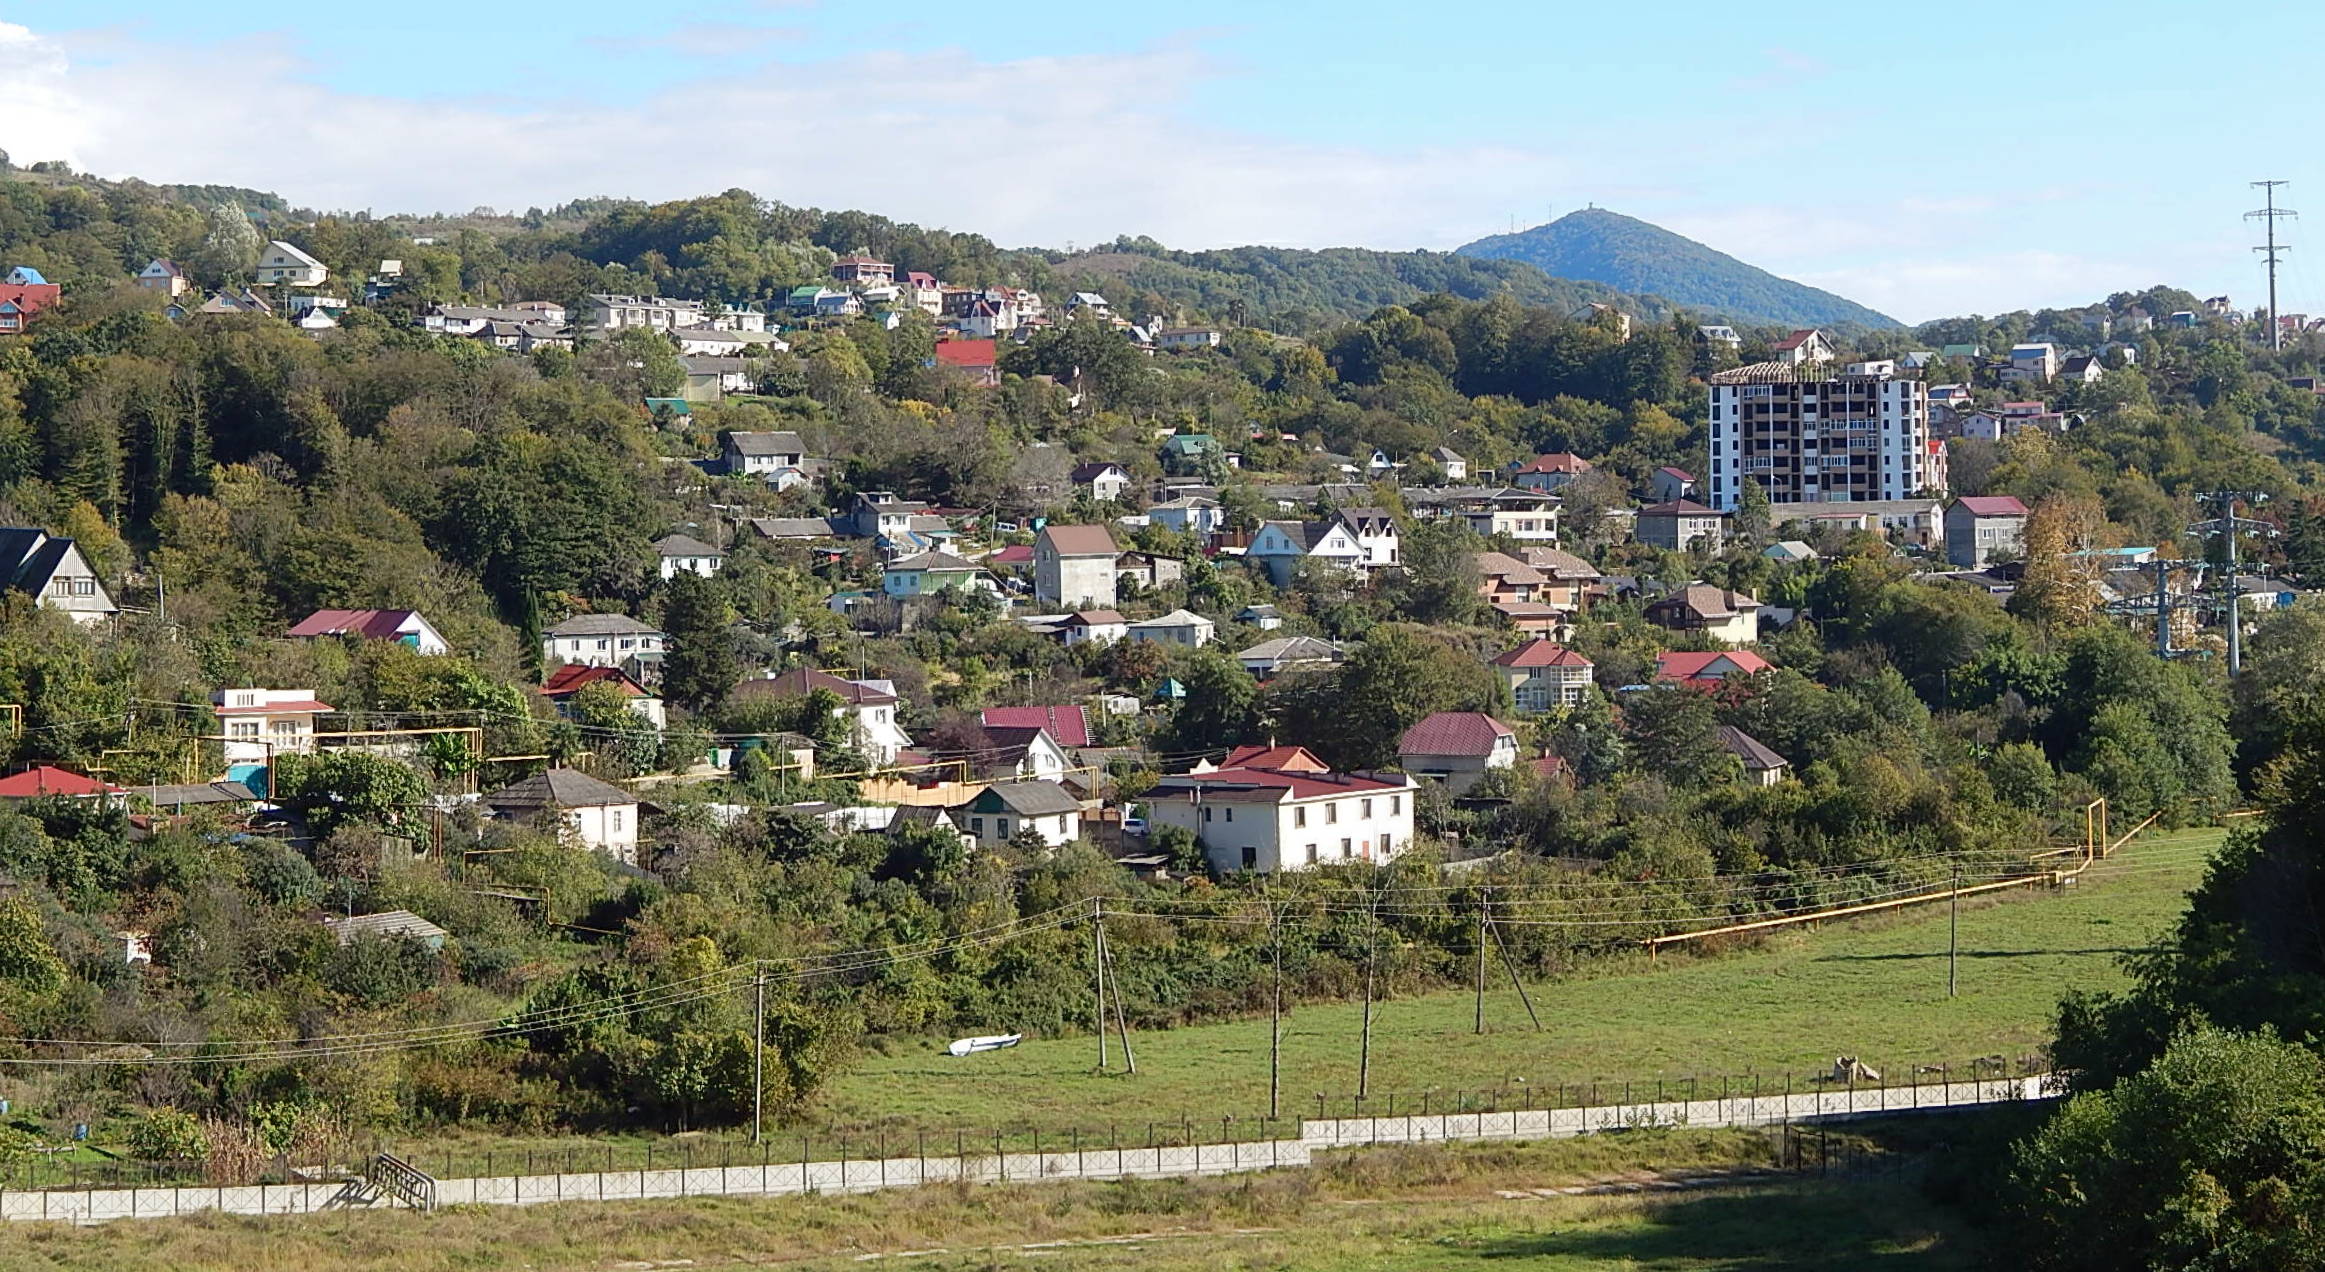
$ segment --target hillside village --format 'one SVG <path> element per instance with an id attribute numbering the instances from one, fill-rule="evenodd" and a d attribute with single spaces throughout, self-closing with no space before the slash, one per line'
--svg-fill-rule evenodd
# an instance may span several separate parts
<path id="1" fill-rule="evenodd" d="M 2299 598 L 2325 571 L 2317 328 L 2285 314 L 2286 349 L 2263 348 L 2250 316 L 2161 287 L 2087 308 L 1876 331 L 1797 329 L 1435 294 L 1301 335 L 1137 286 L 1038 288 L 977 263 L 960 283 L 910 227 L 846 220 L 849 250 L 764 239 L 753 294 L 680 288 L 698 241 L 586 265 L 570 250 L 603 225 L 544 240 L 281 218 L 235 270 L 140 253 L 106 275 L 60 230 L 0 285 L 0 442 L 11 600 L 0 616 L 0 704 L 13 740 L 0 791 L 0 915 L 59 949 L 48 987 L 16 1004 L 30 1036 L 111 1037 L 142 1003 L 196 1037 L 238 1012 L 314 1030 L 636 990 L 754 959 L 902 945 L 1129 888 L 1225 909 L 1269 886 L 1347 889 L 1397 871 L 1422 880 L 1671 887 L 1641 915 L 1749 911 L 1678 881 L 1744 874 L 1837 903 L 2069 828 L 2102 795 L 2123 819 L 2216 812 L 2283 738 L 2256 727 L 2224 669 L 2291 678 L 2314 641 Z M 733 1120 L 740 1023 L 683 1014 L 625 1021 L 584 1053 L 536 1038 L 393 1074 L 376 1120 L 686 1125 Z M 869 1038 L 952 1028 L 1070 1029 L 1071 935 L 1049 932 L 1026 959 L 787 989 L 790 1110 Z M 1135 1011 L 1159 1023 L 1250 1009 L 1210 979 L 1259 956 L 1241 935 L 1151 931 Z M 1465 977 L 1442 923 L 1410 917 L 1412 988 Z M 1599 950 L 1585 935 L 1532 930 L 1510 955 L 1529 970 L 1569 969 Z M 116 195 L 124 218 L 175 216 L 188 261 L 236 219 Z M 1349 955 L 1328 941 L 1291 971 L 1298 993 L 1342 983 Z M 284 1069 L 284 1090 L 344 1112 L 353 1080 Z M 603 214 L 616 227 L 735 211 L 726 198 Z M 167 1096 L 215 1108 L 229 1089 L 209 1077 Z M 135 1100 L 52 1091 L 130 1117 Z M 69 288 L 43 273 L 71 251 Z"/>

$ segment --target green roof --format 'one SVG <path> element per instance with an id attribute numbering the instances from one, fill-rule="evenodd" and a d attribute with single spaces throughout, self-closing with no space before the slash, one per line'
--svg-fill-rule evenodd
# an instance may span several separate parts
<path id="1" fill-rule="evenodd" d="M 1208 434 L 1180 434 L 1171 436 L 1164 444 L 1164 449 L 1173 454 L 1191 454 L 1217 449 L 1218 443 L 1214 437 Z"/>

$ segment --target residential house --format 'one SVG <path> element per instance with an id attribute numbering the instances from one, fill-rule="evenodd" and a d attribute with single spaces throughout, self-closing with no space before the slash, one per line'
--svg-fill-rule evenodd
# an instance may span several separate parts
<path id="1" fill-rule="evenodd" d="M 267 315 L 273 312 L 272 304 L 245 287 L 239 291 L 219 291 L 211 293 L 194 312 L 203 315 L 254 314 Z M 0 309 L 0 332 L 5 330 L 5 311 Z M 171 312 L 177 313 L 174 305 Z"/>
<path id="2" fill-rule="evenodd" d="M 1318 667 L 1338 664 L 1346 655 L 1339 644 L 1317 637 L 1297 635 L 1268 639 L 1241 651 L 1235 657 L 1243 668 L 1257 680 L 1266 681 L 1290 669 L 1302 666 Z"/>
<path id="3" fill-rule="evenodd" d="M 1639 542 L 1673 551 L 1684 551 L 1698 548 L 1707 552 L 1717 552 L 1725 537 L 1726 514 L 1687 499 L 1680 499 L 1639 508 L 1634 524 L 1634 537 Z"/>
<path id="4" fill-rule="evenodd" d="M 1581 654 L 1543 638 L 1533 638 L 1491 660 L 1511 689 L 1516 709 L 1523 713 L 1537 713 L 1580 704 L 1587 698 L 1595 677 L 1594 663 Z"/>
<path id="5" fill-rule="evenodd" d="M 1185 566 L 1179 559 L 1133 550 L 1123 552 L 1116 560 L 1115 569 L 1119 586 L 1125 580 L 1133 582 L 1139 589 L 1148 592 L 1179 582 L 1184 576 Z"/>
<path id="6" fill-rule="evenodd" d="M 880 261 L 865 255 L 851 254 L 837 259 L 831 268 L 830 274 L 834 280 L 846 283 L 864 285 L 884 285 L 894 282 L 894 267 L 891 263 Z"/>
<path id="7" fill-rule="evenodd" d="M 1401 855 L 1413 843 L 1413 779 L 1403 774 L 1346 774 L 1332 772 L 1300 747 L 1239 750 L 1220 769 L 1163 777 L 1145 798 L 1152 825 L 1181 827 L 1195 834 L 1214 869 L 1225 874 L 1239 870 L 1274 873 L 1349 861 L 1388 862 Z"/>
<path id="8" fill-rule="evenodd" d="M 1948 361 L 1976 362 L 1986 356 L 1986 347 L 1976 343 L 1954 343 L 1941 345 L 1941 356 Z"/>
<path id="9" fill-rule="evenodd" d="M 2075 355 L 2066 358 L 2060 367 L 2059 378 L 2071 383 L 2090 384 L 2099 382 L 2105 374 L 2105 368 L 2097 355 Z"/>
<path id="10" fill-rule="evenodd" d="M 975 384 L 987 387 L 999 386 L 1000 381 L 996 343 L 991 339 L 942 340 L 935 346 L 934 365 L 949 368 L 966 376 Z"/>
<path id="11" fill-rule="evenodd" d="M 805 445 L 799 434 L 791 431 L 769 432 L 730 431 L 723 435 L 720 466 L 726 474 L 760 477 L 780 491 L 809 483 Z"/>
<path id="12" fill-rule="evenodd" d="M 2010 350 L 2008 366 L 1999 369 L 2000 378 L 2006 383 L 2046 383 L 2055 378 L 2060 368 L 2059 353 L 2055 345 L 2044 342 L 2030 342 L 2016 345 Z"/>
<path id="13" fill-rule="evenodd" d="M 41 311 L 57 303 L 61 298 L 61 286 L 47 282 L 38 271 L 25 267 L 16 267 L 0 285 L 0 336 L 22 334 Z"/>
<path id="14" fill-rule="evenodd" d="M 483 796 L 481 802 L 493 815 L 510 820 L 548 819 L 583 846 L 635 867 L 638 862 L 640 801 L 625 790 L 570 768 L 553 768 Z"/>
<path id="15" fill-rule="evenodd" d="M 329 271 L 319 260 L 292 244 L 278 240 L 269 243 L 262 253 L 255 269 L 256 281 L 262 286 L 299 287 L 318 287 L 326 281 Z"/>
<path id="16" fill-rule="evenodd" d="M 905 500 L 888 491 L 864 491 L 858 493 L 845 519 L 849 531 L 854 537 L 872 539 L 886 546 L 930 546 L 950 536 L 950 530 L 942 518 L 931 514 L 930 504 Z"/>
<path id="17" fill-rule="evenodd" d="M 651 544 L 658 555 L 660 576 L 666 581 L 683 572 L 706 578 L 713 576 L 723 567 L 727 554 L 717 548 L 685 534 L 671 533 Z"/>
<path id="18" fill-rule="evenodd" d="M 1223 331 L 1214 327 L 1191 327 L 1177 326 L 1159 328 L 1153 332 L 1153 341 L 1157 348 L 1166 351 L 1204 350 L 1218 347 L 1223 341 Z"/>
<path id="19" fill-rule="evenodd" d="M 730 700 L 780 700 L 805 696 L 819 690 L 828 690 L 841 701 L 831 714 L 848 724 L 853 745 L 873 763 L 883 765 L 893 763 L 899 753 L 913 745 L 898 719 L 898 697 L 893 691 L 874 682 L 846 680 L 815 669 L 797 668 L 779 674 L 743 680 L 730 690 Z"/>
<path id="20" fill-rule="evenodd" d="M 981 728 L 981 743 L 974 753 L 964 757 L 937 751 L 933 757 L 940 760 L 965 759 L 970 770 L 983 779 L 1029 778 L 1050 781 L 1062 780 L 1068 772 L 1076 768 L 1073 758 L 1050 731 L 1041 725 L 986 725 Z"/>
<path id="21" fill-rule="evenodd" d="M 1075 292 L 1070 295 L 1066 304 L 1067 317 L 1086 316 L 1102 320 L 1112 320 L 1113 313 L 1110 303 L 1100 294 L 1092 292 Z"/>
<path id="22" fill-rule="evenodd" d="M 310 639 L 336 637 L 389 641 L 402 644 L 423 655 L 438 655 L 451 653 L 449 643 L 423 616 L 413 610 L 375 610 L 324 609 L 316 611 L 290 628 L 286 634 L 294 638 Z"/>
<path id="23" fill-rule="evenodd" d="M 1549 493 L 1554 492 L 1591 471 L 1594 465 L 1577 455 L 1562 452 L 1541 455 L 1517 467 L 1511 474 L 1511 484 L 1522 489 Z"/>
<path id="24" fill-rule="evenodd" d="M 236 812 L 247 812 L 261 797 L 241 781 L 220 780 L 207 782 L 150 785 L 127 788 L 127 793 L 145 805 L 157 810 L 182 813 L 190 808 L 207 807 L 230 809 Z"/>
<path id="25" fill-rule="evenodd" d="M 1694 498 L 1696 492 L 1696 478 L 1684 470 L 1670 466 L 1659 467 L 1650 477 L 1650 497 L 1653 502 L 1662 503 Z"/>
<path id="26" fill-rule="evenodd" d="M 166 298 L 174 299 L 192 290 L 193 284 L 178 264 L 165 258 L 155 258 L 136 275 L 135 284 L 142 289 L 161 292 Z"/>
<path id="27" fill-rule="evenodd" d="M 954 824 L 963 825 L 979 845 L 989 847 L 1005 843 L 1018 834 L 1030 834 L 1052 849 L 1080 838 L 1082 804 L 1056 782 L 1044 780 L 1018 780 L 993 783 L 964 804 L 953 807 Z"/>
<path id="28" fill-rule="evenodd" d="M 1730 325 L 1698 325 L 1697 330 L 1697 340 L 1701 344 L 1718 348 L 1732 353 L 1740 349 L 1743 337 Z"/>
<path id="29" fill-rule="evenodd" d="M 1094 744 L 1087 707 L 1073 704 L 1044 705 L 984 708 L 980 713 L 980 725 L 988 729 L 1005 728 L 1037 728 L 1045 730 L 1059 746 L 1070 750 L 1090 747 Z"/>
<path id="30" fill-rule="evenodd" d="M 666 706 L 663 699 L 624 671 L 611 666 L 570 663 L 553 669 L 539 691 L 563 719 L 573 719 L 573 696 L 592 685 L 608 685 L 625 698 L 627 708 L 658 730 L 667 728 Z"/>
<path id="31" fill-rule="evenodd" d="M 1101 525 L 1052 525 L 1044 527 L 1037 535 L 1034 546 L 1035 595 L 1039 602 L 1088 609 L 1111 609 L 1117 601 L 1117 583 L 1114 565 L 1121 551 L 1107 528 Z"/>
<path id="32" fill-rule="evenodd" d="M 1255 604 L 1247 606 L 1235 616 L 1236 621 L 1262 631 L 1277 630 L 1284 626 L 1284 619 L 1278 607 L 1272 604 Z"/>
<path id="33" fill-rule="evenodd" d="M 1790 333 L 1771 347 L 1772 361 L 1795 367 L 1832 361 L 1837 355 L 1835 348 L 1820 330 L 1800 329 Z"/>
<path id="34" fill-rule="evenodd" d="M 865 313 L 865 301 L 855 293 L 820 288 L 813 300 L 813 312 L 818 317 L 829 318 L 854 317 Z"/>
<path id="35" fill-rule="evenodd" d="M 919 271 L 908 271 L 904 277 L 905 292 L 914 306 L 934 317 L 942 314 L 943 285 L 934 275 Z"/>
<path id="36" fill-rule="evenodd" d="M 571 616 L 543 631 L 542 660 L 545 667 L 566 664 L 619 667 L 645 683 L 657 681 L 660 663 L 668 652 L 668 635 L 632 617 L 616 613 L 590 613 Z"/>
<path id="37" fill-rule="evenodd" d="M 1200 474 L 1213 457 L 1221 457 L 1233 467 L 1233 462 L 1216 438 L 1209 434 L 1196 433 L 1192 434 L 1175 434 L 1165 439 L 1161 449 L 1161 462 L 1166 473 L 1178 475 Z"/>
<path id="38" fill-rule="evenodd" d="M 1517 736 L 1511 727 L 1485 713 L 1470 711 L 1441 711 L 1429 715 L 1406 730 L 1399 740 L 1399 764 L 1415 776 L 1441 781 L 1453 795 L 1466 794 L 1492 770 L 1514 768 L 1518 754 Z"/>
<path id="39" fill-rule="evenodd" d="M 1128 624 L 1126 633 L 1128 640 L 1190 648 L 1199 647 L 1210 642 L 1216 634 L 1216 624 L 1211 620 L 1182 608 L 1156 618 Z"/>
<path id="40" fill-rule="evenodd" d="M 1118 502 L 1128 490 L 1131 483 L 1130 474 L 1118 464 L 1107 462 L 1094 462 L 1077 465 L 1071 470 L 1070 479 L 1076 487 L 1087 493 L 1095 502 Z"/>
<path id="41" fill-rule="evenodd" d="M 1808 544 L 1798 540 L 1784 540 L 1770 544 L 1759 554 L 1765 559 L 1781 563 L 1797 563 L 1815 560 L 1819 554 Z"/>
<path id="42" fill-rule="evenodd" d="M 740 357 L 748 350 L 756 348 L 771 354 L 787 353 L 792 346 L 777 334 L 763 331 L 719 328 L 672 329 L 669 334 L 677 343 L 679 353 L 684 357 Z M 747 360 L 751 373 L 745 382 L 730 389 L 736 392 L 748 391 L 759 378 L 773 370 L 777 364 L 769 359 L 753 358 Z"/>
<path id="43" fill-rule="evenodd" d="M 249 774 L 235 771 L 250 765 L 269 770 L 277 756 L 313 753 L 316 747 L 316 718 L 335 709 L 316 698 L 314 691 L 253 688 L 223 689 L 213 694 L 213 711 L 221 724 L 223 759 L 231 779 L 244 781 Z"/>
<path id="44" fill-rule="evenodd" d="M 1865 500 L 1834 502 L 1772 502 L 1769 506 L 1769 524 L 1772 528 L 1834 526 L 1844 530 L 1861 530 L 1920 547 L 1934 547 L 1942 540 L 1944 500 L 1933 498 L 1911 498 L 1898 500 Z"/>
<path id="45" fill-rule="evenodd" d="M 2024 551 L 2024 530 L 2029 511 L 2024 504 L 2014 496 L 1963 496 L 1947 508 L 1944 521 L 1947 558 L 1954 565 L 1979 570 L 1998 557 L 2016 557 Z"/>
<path id="46" fill-rule="evenodd" d="M 1567 617 L 1579 607 L 1580 595 L 1579 584 L 1558 580 L 1527 561 L 1500 552 L 1486 551 L 1473 554 L 1471 559 L 1479 577 L 1478 594 L 1497 614 L 1521 632 L 1547 633 L 1556 632 Z"/>
<path id="47" fill-rule="evenodd" d="M 7 588 L 32 597 L 40 606 L 61 611 L 79 625 L 92 625 L 118 613 L 118 608 L 73 540 L 30 527 L 0 527 L 0 576 L 5 576 Z"/>
<path id="48" fill-rule="evenodd" d="M 956 321 L 960 337 L 967 339 L 991 341 L 1015 331 L 1021 324 L 1021 317 L 1012 303 L 983 298 L 974 299 Z"/>
<path id="49" fill-rule="evenodd" d="M 1064 644 L 1070 647 L 1085 642 L 1109 643 L 1122 639 L 1127 635 L 1128 620 L 1117 611 L 1110 609 L 1094 609 L 1075 612 L 1058 621 L 1055 627 Z"/>
<path id="50" fill-rule="evenodd" d="M 911 555 L 892 561 L 884 569 L 882 589 L 888 596 L 901 599 L 947 592 L 974 590 L 985 576 L 978 564 L 942 550 L 936 550 Z"/>
<path id="51" fill-rule="evenodd" d="M 1730 725 L 1719 725 L 1716 730 L 1720 743 L 1742 764 L 1747 784 L 1764 787 L 1777 785 L 1788 776 L 1790 766 L 1788 761 L 1742 730 Z"/>
<path id="52" fill-rule="evenodd" d="M 1466 481 L 1468 477 L 1469 465 L 1465 457 L 1448 447 L 1440 445 L 1429 451 L 1431 459 L 1436 463 L 1446 482 L 1455 483 Z"/>
<path id="53" fill-rule="evenodd" d="M 1368 572 L 1401 565 L 1399 530 L 1393 515 L 1385 508 L 1349 507 L 1339 510 L 1339 519 L 1354 537 L 1362 555 L 1357 564 Z"/>
<path id="54" fill-rule="evenodd" d="M 1289 587 L 1304 563 L 1312 561 L 1353 572 L 1361 567 L 1368 553 L 1344 518 L 1313 521 L 1263 521 L 1245 552 L 1245 559 L 1262 565 L 1276 587 Z"/>
<path id="55" fill-rule="evenodd" d="M 1184 496 L 1166 502 L 1152 505 L 1146 511 L 1151 523 L 1179 532 L 1206 538 L 1225 527 L 1228 514 L 1218 500 L 1192 496 Z"/>
<path id="56" fill-rule="evenodd" d="M 1760 602 L 1746 593 L 1694 583 L 1645 606 L 1644 617 L 1650 622 L 1674 631 L 1696 632 L 1732 646 L 1754 643 L 1758 638 Z"/>
<path id="57" fill-rule="evenodd" d="M 1772 665 L 1759 655 L 1747 650 L 1724 651 L 1671 651 L 1658 654 L 1655 678 L 1658 682 L 1675 683 L 1701 688 L 1716 687 L 1729 678 L 1740 678 L 1772 670 Z"/>
<path id="58" fill-rule="evenodd" d="M 127 793 L 124 789 L 92 777 L 50 765 L 36 764 L 0 779 L 0 801 L 18 801 L 49 798 L 96 802 L 117 807 L 125 804 Z"/>
<path id="59" fill-rule="evenodd" d="M 411 940 L 431 951 L 440 952 L 449 935 L 446 930 L 408 910 L 395 909 L 358 916 L 326 916 L 320 921 L 338 946 L 350 946 L 361 940 Z"/>

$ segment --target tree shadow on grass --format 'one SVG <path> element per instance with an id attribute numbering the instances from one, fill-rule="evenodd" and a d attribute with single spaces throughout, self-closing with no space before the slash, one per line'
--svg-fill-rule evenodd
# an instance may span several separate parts
<path id="1" fill-rule="evenodd" d="M 1612 1266 L 1651 1272 L 1814 1272 L 1949 1272 L 1978 1266 L 1977 1243 L 1958 1216 L 1938 1208 L 1907 1186 L 1869 1181 L 1845 1181 L 1834 1183 L 1802 1183 L 1693 1196 L 1656 1205 L 1636 1217 L 1610 1224 L 1586 1223 L 1564 1230 L 1510 1237 L 1481 1244 L 1473 1249 L 1480 1259 L 1551 1260 L 1554 1267 Z"/>
<path id="2" fill-rule="evenodd" d="M 2011 959 L 2044 956 L 2081 956 L 2143 954 L 2152 952 L 2157 947 L 2147 946 L 2135 947 L 2119 946 L 2069 949 L 2007 950 L 1962 950 L 1958 956 L 1963 959 Z M 1871 954 L 1830 954 L 1817 956 L 1812 962 L 1925 960 L 1941 960 L 1949 957 L 1946 950 Z"/>

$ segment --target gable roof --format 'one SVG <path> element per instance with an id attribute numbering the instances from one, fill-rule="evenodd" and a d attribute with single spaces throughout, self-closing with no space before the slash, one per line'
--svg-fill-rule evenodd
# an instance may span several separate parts
<path id="1" fill-rule="evenodd" d="M 592 684 L 609 683 L 621 689 L 627 697 L 648 697 L 653 696 L 632 677 L 616 667 L 578 664 L 564 664 L 552 671 L 539 691 L 544 697 L 557 698 L 569 696 Z"/>
<path id="2" fill-rule="evenodd" d="M 1019 816 L 1045 816 L 1081 812 L 1081 804 L 1057 782 L 1046 780 L 1031 779 L 993 783 L 972 802 L 979 802 L 989 797 Z"/>
<path id="3" fill-rule="evenodd" d="M 1483 757 L 1491 754 L 1502 740 L 1516 738 L 1514 729 L 1483 712 L 1441 711 L 1429 715 L 1406 730 L 1399 740 L 1400 755 L 1437 755 Z"/>
<path id="4" fill-rule="evenodd" d="M 726 433 L 725 442 L 727 448 L 742 456 L 769 457 L 784 455 L 805 455 L 805 447 L 800 435 L 794 431 L 737 431 Z"/>
<path id="5" fill-rule="evenodd" d="M 886 566 L 886 572 L 977 572 L 981 567 L 976 563 L 942 550 L 932 550 L 897 559 Z"/>
<path id="6" fill-rule="evenodd" d="M 1722 745 L 1744 763 L 1746 770 L 1763 771 L 1789 767 L 1788 761 L 1740 729 L 1730 725 L 1721 725 L 1715 729 Z"/>
<path id="7" fill-rule="evenodd" d="M 1772 670 L 1772 665 L 1755 653 L 1743 650 L 1727 651 L 1670 651 L 1658 654 L 1656 675 L 1658 680 L 1695 680 L 1704 678 L 1724 660 L 1735 674 L 1750 674 Z"/>
<path id="8" fill-rule="evenodd" d="M 2017 497 L 2006 496 L 1964 496 L 1957 499 L 1956 506 L 1975 516 L 2028 516 L 2028 509 Z"/>
<path id="9" fill-rule="evenodd" d="M 1640 517 L 1657 516 L 1706 516 L 1723 517 L 1727 515 L 1690 499 L 1679 499 L 1638 509 L 1636 515 Z"/>
<path id="10" fill-rule="evenodd" d="M 996 341 L 988 339 L 982 340 L 956 340 L 940 342 L 935 346 L 935 359 L 939 364 L 964 369 L 982 370 L 997 366 Z"/>
<path id="11" fill-rule="evenodd" d="M 1173 629 L 1185 627 L 1216 627 L 1212 620 L 1181 607 L 1164 615 L 1128 625 L 1130 629 Z"/>
<path id="12" fill-rule="evenodd" d="M 366 936 L 381 938 L 403 937 L 423 941 L 440 941 L 449 935 L 446 930 L 408 910 L 398 909 L 368 915 L 348 917 L 326 917 L 323 922 L 339 944 L 344 946 Z"/>
<path id="13" fill-rule="evenodd" d="M 275 240 L 268 244 L 270 253 L 277 253 L 288 257 L 295 263 L 308 267 L 323 268 L 323 263 L 295 245 L 281 240 Z"/>
<path id="14" fill-rule="evenodd" d="M 123 794 L 123 789 L 92 777 L 50 765 L 36 765 L 0 779 L 0 799 L 25 799 L 47 796 L 85 797 Z"/>
<path id="15" fill-rule="evenodd" d="M 1602 575 L 1597 569 L 1578 556 L 1557 548 L 1542 546 L 1522 546 L 1516 554 L 1517 559 L 1549 576 L 1562 580 L 1579 581 L 1600 579 Z"/>
<path id="16" fill-rule="evenodd" d="M 1070 479 L 1077 483 L 1087 483 L 1111 471 L 1127 475 L 1127 471 L 1121 465 L 1110 462 L 1091 462 L 1077 465 L 1070 471 Z"/>
<path id="17" fill-rule="evenodd" d="M 616 613 L 586 613 L 573 615 L 544 630 L 543 635 L 547 638 L 646 634 L 661 635 L 660 630 L 630 616 Z"/>
<path id="18" fill-rule="evenodd" d="M 637 804 L 639 800 L 627 791 L 573 769 L 553 768 L 484 796 L 482 803 L 497 809 L 577 808 Z"/>
<path id="19" fill-rule="evenodd" d="M 1512 668 L 1528 668 L 1558 666 L 1567 667 L 1593 667 L 1593 663 L 1580 653 L 1562 646 L 1546 638 L 1537 637 L 1492 659 L 1495 665 Z"/>
<path id="20" fill-rule="evenodd" d="M 1304 747 L 1289 745 L 1245 745 L 1233 748 L 1221 762 L 1221 770 L 1241 768 L 1271 771 L 1320 773 L 1329 771 L 1329 766 Z"/>
<path id="21" fill-rule="evenodd" d="M 1813 339 L 1821 339 L 1821 332 L 1815 329 L 1797 329 L 1775 343 L 1772 347 L 1776 352 L 1790 351 L 1801 347 Z"/>
<path id="22" fill-rule="evenodd" d="M 986 708 L 980 714 L 980 724 L 989 729 L 1044 728 L 1061 746 L 1078 748 L 1092 745 L 1086 708 L 1076 704 Z"/>
<path id="23" fill-rule="evenodd" d="M 1344 655 L 1342 648 L 1334 642 L 1318 637 L 1303 635 L 1269 639 L 1241 651 L 1235 657 L 1240 661 L 1280 664 L 1299 661 L 1339 661 Z"/>
<path id="24" fill-rule="evenodd" d="M 1680 589 L 1648 606 L 1648 610 L 1680 608 L 1697 618 L 1706 620 L 1732 617 L 1748 609 L 1758 610 L 1762 603 L 1747 594 L 1704 584 L 1694 584 Z"/>
<path id="25" fill-rule="evenodd" d="M 672 533 L 651 544 L 662 557 L 725 557 L 723 551 L 699 540 L 681 533 Z"/>
<path id="26" fill-rule="evenodd" d="M 818 689 L 827 690 L 839 696 L 843 701 L 856 706 L 892 704 L 898 701 L 897 695 L 864 683 L 848 681 L 813 668 L 795 668 L 775 676 L 746 679 L 734 686 L 730 692 L 734 696 L 772 699 L 806 695 Z"/>
<path id="27" fill-rule="evenodd" d="M 1560 452 L 1540 455 L 1516 468 L 1515 472 L 1520 474 L 1543 473 L 1557 473 L 1577 475 L 1590 471 L 1594 465 L 1574 453 Z"/>
<path id="28" fill-rule="evenodd" d="M 308 638 L 337 635 L 351 635 L 371 639 L 389 640 L 397 637 L 408 621 L 419 617 L 415 611 L 404 609 L 321 609 L 288 630 L 287 636 Z"/>
<path id="29" fill-rule="evenodd" d="M 1100 525 L 1050 525 L 1043 528 L 1037 537 L 1037 542 L 1046 542 L 1055 554 L 1062 557 L 1104 555 L 1110 557 L 1117 556 L 1120 550 L 1107 527 Z"/>

